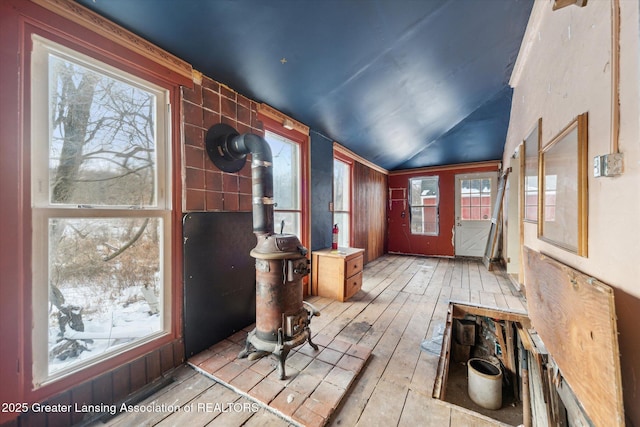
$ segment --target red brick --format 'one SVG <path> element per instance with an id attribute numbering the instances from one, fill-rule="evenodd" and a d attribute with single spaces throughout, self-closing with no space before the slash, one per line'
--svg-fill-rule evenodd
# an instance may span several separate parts
<path id="1" fill-rule="evenodd" d="M 343 369 L 336 365 L 323 380 L 326 381 L 341 388 L 347 390 L 356 375 L 356 372 L 348 370 Z"/>
<path id="2" fill-rule="evenodd" d="M 287 389 L 296 391 L 307 398 L 316 388 L 322 380 L 318 377 L 301 372 L 296 378 L 292 380 L 290 384 L 287 385 Z"/>
<path id="3" fill-rule="evenodd" d="M 230 361 L 218 355 L 215 355 L 198 364 L 200 368 L 209 373 L 212 374 L 220 369 L 230 362 Z"/>
<path id="4" fill-rule="evenodd" d="M 195 169 L 188 166 L 185 170 L 185 185 L 187 189 L 204 190 L 205 186 L 205 175 L 204 170 L 200 169 Z"/>
<path id="5" fill-rule="evenodd" d="M 213 171 L 207 171 L 205 175 L 205 188 L 210 191 L 222 191 L 222 173 L 218 171 L 219 172 Z"/>
<path id="6" fill-rule="evenodd" d="M 306 374 L 310 374 L 322 379 L 330 372 L 333 367 L 334 366 L 323 361 L 315 359 L 302 371 Z"/>
<path id="7" fill-rule="evenodd" d="M 251 365 L 250 368 L 251 369 L 265 376 L 266 376 L 273 372 L 276 366 L 276 362 L 270 357 L 263 357 Z"/>
<path id="8" fill-rule="evenodd" d="M 184 162 L 185 166 L 188 168 L 204 169 L 204 150 L 200 148 L 189 145 L 185 145 L 184 150 L 185 155 Z"/>
<path id="9" fill-rule="evenodd" d="M 224 382 L 229 383 L 238 375 L 245 371 L 244 367 L 234 362 L 230 362 L 225 365 L 213 373 L 214 376 Z"/>
<path id="10" fill-rule="evenodd" d="M 288 388 L 285 388 L 268 405 L 278 410 L 284 414 L 290 416 L 301 406 L 305 399 L 305 396 L 295 391 Z"/>
<path id="11" fill-rule="evenodd" d="M 311 395 L 312 399 L 325 403 L 333 409 L 335 409 L 342 398 L 345 394 L 346 390 L 336 386 L 327 382 L 322 382 Z"/>
<path id="12" fill-rule="evenodd" d="M 224 207 L 223 196 L 223 192 L 216 192 L 206 191 L 205 202 L 206 200 L 206 211 L 222 211 Z"/>
<path id="13" fill-rule="evenodd" d="M 214 356 L 215 354 L 211 349 L 207 349 L 193 356 L 188 359 L 188 362 L 194 365 L 199 365 L 210 358 Z"/>
<path id="14" fill-rule="evenodd" d="M 252 101 L 248 98 L 242 95 L 238 94 L 237 97 L 237 103 L 240 105 L 249 109 L 251 108 Z"/>
<path id="15" fill-rule="evenodd" d="M 307 398 L 302 406 L 307 408 L 326 419 L 330 417 L 334 409 L 332 406 L 324 402 L 321 402 L 311 398 Z"/>
<path id="16" fill-rule="evenodd" d="M 208 89 L 203 89 L 202 103 L 203 107 L 216 113 L 220 113 L 220 95 L 216 92 L 212 91 Z"/>
<path id="17" fill-rule="evenodd" d="M 238 193 L 239 189 L 239 179 L 238 175 L 234 174 L 224 173 L 222 177 L 223 185 L 223 191 L 226 193 L 230 192 L 234 193 Z"/>
<path id="18" fill-rule="evenodd" d="M 186 191 L 186 211 L 203 211 L 205 207 L 205 192 L 200 190 L 188 189 Z"/>
<path id="19" fill-rule="evenodd" d="M 330 343 L 329 343 L 328 347 L 332 349 L 343 353 L 347 351 L 351 346 L 351 343 L 346 342 L 338 339 L 336 338 Z"/>
<path id="20" fill-rule="evenodd" d="M 236 387 L 243 392 L 247 392 L 265 378 L 261 375 L 249 369 L 247 369 L 240 374 L 231 381 L 231 384 Z"/>
<path id="21" fill-rule="evenodd" d="M 289 355 L 286 360 L 286 365 L 294 368 L 300 371 L 304 369 L 313 359 L 311 357 L 299 352 L 296 352 Z"/>
<path id="22" fill-rule="evenodd" d="M 333 350 L 329 348 L 325 348 L 319 355 L 318 353 L 317 359 L 321 360 L 334 365 L 340 360 L 343 355 L 343 353 Z"/>
<path id="23" fill-rule="evenodd" d="M 187 124 L 185 122 L 184 127 L 184 144 L 204 149 L 205 145 L 204 144 L 205 132 L 201 127 Z"/>
<path id="24" fill-rule="evenodd" d="M 202 108 L 198 105 L 193 104 L 186 101 L 182 103 L 183 109 L 183 118 L 185 123 L 194 125 L 199 127 L 203 127 L 203 112 Z"/>
<path id="25" fill-rule="evenodd" d="M 364 365 L 365 361 L 356 357 L 345 354 L 339 361 L 336 365 L 346 370 L 352 371 L 357 373 L 361 370 L 363 365 Z"/>
<path id="26" fill-rule="evenodd" d="M 252 203 L 252 196 L 249 194 L 240 194 L 239 197 L 239 211 L 243 212 L 247 212 L 252 211 L 253 206 Z"/>
<path id="27" fill-rule="evenodd" d="M 204 129 L 208 130 L 210 127 L 216 124 L 221 123 L 221 116 L 219 112 L 215 112 L 208 110 L 204 109 L 206 110 L 203 110 L 203 125 Z"/>
<path id="28" fill-rule="evenodd" d="M 241 105 L 237 105 L 237 118 L 238 122 L 243 124 L 246 125 L 250 130 L 251 126 L 251 114 L 250 109 Z"/>
<path id="29" fill-rule="evenodd" d="M 323 334 L 317 334 L 312 337 L 312 341 L 316 344 L 325 347 L 333 340 L 333 338 Z"/>
<path id="30" fill-rule="evenodd" d="M 199 106 L 202 102 L 202 86 L 195 84 L 194 85 L 193 89 L 185 87 L 182 87 L 182 95 L 183 99 L 188 101 Z"/>
<path id="31" fill-rule="evenodd" d="M 204 76 L 203 77 L 202 82 L 202 86 L 205 88 L 210 89 L 214 91 L 219 92 L 220 88 L 220 84 L 217 82 L 208 77 Z"/>
<path id="32" fill-rule="evenodd" d="M 350 348 L 346 353 L 346 354 L 365 360 L 367 360 L 371 353 L 372 349 L 357 344 L 353 344 Z"/>
<path id="33" fill-rule="evenodd" d="M 235 102 L 237 94 L 236 92 L 224 86 L 220 86 L 220 94 L 224 97 L 228 98 L 234 101 Z"/>
<path id="34" fill-rule="evenodd" d="M 225 192 L 223 195 L 223 211 L 235 212 L 239 211 L 239 197 L 237 193 L 232 193 Z"/>
<path id="35" fill-rule="evenodd" d="M 293 415 L 293 419 L 299 422 L 303 425 L 307 427 L 320 427 L 324 426 L 327 420 L 323 417 L 317 414 L 304 406 L 300 406 Z"/>
<path id="36" fill-rule="evenodd" d="M 266 404 L 269 404 L 284 388 L 284 384 L 268 379 L 264 379 L 248 391 L 249 395 L 257 399 Z"/>
<path id="37" fill-rule="evenodd" d="M 222 97 L 221 100 L 221 105 L 220 112 L 222 116 L 227 117 L 237 122 L 237 103 L 233 100 L 228 98 Z"/>

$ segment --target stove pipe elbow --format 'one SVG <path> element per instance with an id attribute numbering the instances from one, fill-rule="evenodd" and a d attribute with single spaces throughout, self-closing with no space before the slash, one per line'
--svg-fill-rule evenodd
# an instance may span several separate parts
<path id="1" fill-rule="evenodd" d="M 231 173 L 239 171 L 245 165 L 247 154 L 251 154 L 252 184 L 253 224 L 254 234 L 259 237 L 274 234 L 274 213 L 272 155 L 270 147 L 267 141 L 258 135 L 248 133 L 240 135 L 233 127 L 225 124 L 216 124 L 209 129 L 206 136 L 206 146 L 208 155 L 217 167 L 223 171 Z"/>

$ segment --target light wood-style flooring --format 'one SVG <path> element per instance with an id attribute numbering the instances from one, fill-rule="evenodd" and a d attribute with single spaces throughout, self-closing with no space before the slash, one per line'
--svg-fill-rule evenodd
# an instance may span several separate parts
<path id="1" fill-rule="evenodd" d="M 450 301 L 466 302 L 524 312 L 526 305 L 518 291 L 514 289 L 503 270 L 488 271 L 480 261 L 469 259 L 428 258 L 396 255 L 384 255 L 365 266 L 362 290 L 349 301 L 342 303 L 319 297 L 308 297 L 309 301 L 322 311 L 321 316 L 312 320 L 311 331 L 352 343 L 359 343 L 374 349 L 368 362 L 329 421 L 329 425 L 342 427 L 359 426 L 493 426 L 501 423 L 462 408 L 431 398 L 439 355 L 421 350 L 420 345 L 444 325 L 448 305 Z M 107 421 L 107 425 L 128 426 L 156 425 L 161 426 L 287 426 L 291 424 L 263 407 L 258 407 L 250 400 L 184 365 L 174 372 L 176 381 L 137 405 L 155 405 L 157 412 L 121 414 Z M 167 410 L 170 405 L 191 408 L 191 412 Z"/>

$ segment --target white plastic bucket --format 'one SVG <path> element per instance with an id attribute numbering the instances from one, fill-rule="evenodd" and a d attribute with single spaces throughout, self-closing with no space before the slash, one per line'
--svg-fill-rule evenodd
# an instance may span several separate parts
<path id="1" fill-rule="evenodd" d="M 477 358 L 473 358 L 468 361 L 468 394 L 473 402 L 484 408 L 494 410 L 500 409 L 502 405 L 502 379 L 503 375 L 500 367 L 486 360 Z"/>

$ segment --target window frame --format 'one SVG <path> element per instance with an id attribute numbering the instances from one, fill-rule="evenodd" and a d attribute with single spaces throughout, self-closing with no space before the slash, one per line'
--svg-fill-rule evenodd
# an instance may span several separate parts
<path id="1" fill-rule="evenodd" d="M 410 223 L 409 222 L 411 235 L 422 236 L 440 236 L 440 226 L 440 175 L 429 175 L 427 176 L 423 176 L 413 177 L 408 179 L 408 199 Z M 430 208 L 435 207 L 432 205 L 414 204 L 412 194 L 413 196 L 412 187 L 414 181 L 423 181 L 426 180 L 435 181 L 437 189 L 435 211 L 435 231 L 431 232 L 414 232 L 412 224 L 413 220 L 413 208 Z M 421 198 L 420 202 L 422 202 Z"/>
<path id="2" fill-rule="evenodd" d="M 155 348 L 177 335 L 178 304 L 174 304 L 175 261 L 172 257 L 175 239 L 175 195 L 172 189 L 174 183 L 172 161 L 174 136 L 172 130 L 175 117 L 170 107 L 175 100 L 175 87 L 157 80 L 146 70 L 132 70 L 101 54 L 90 47 L 49 34 L 33 31 L 25 35 L 27 44 L 25 59 L 29 71 L 25 78 L 25 84 L 28 88 L 26 98 L 31 107 L 27 110 L 30 141 L 31 186 L 30 190 L 32 228 L 31 237 L 31 271 L 32 277 L 31 296 L 26 302 L 32 304 L 33 327 L 27 353 L 31 358 L 25 362 L 30 366 L 32 387 L 37 390 L 54 383 L 66 382 L 89 375 L 95 366 L 116 364 L 123 358 L 131 358 L 148 350 L 150 344 Z M 160 297 L 162 308 L 162 326 L 159 331 L 100 355 L 74 364 L 53 374 L 48 373 L 47 349 L 48 315 L 42 307 L 49 304 L 48 288 L 49 264 L 48 248 L 49 244 L 49 220 L 53 218 L 159 218 L 162 222 L 160 252 L 162 291 Z M 52 204 L 49 200 L 49 126 L 36 126 L 36 123 L 49 122 L 48 66 L 42 67 L 34 66 L 34 62 L 42 61 L 50 52 L 119 80 L 152 91 L 157 96 L 155 133 L 156 151 L 155 192 L 154 205 L 133 207 L 125 205 L 103 206 L 64 204 Z M 47 148 L 36 147 L 37 140 L 47 141 Z"/>
<path id="3" fill-rule="evenodd" d="M 340 162 L 346 165 L 348 169 L 347 178 L 348 176 L 348 184 L 347 186 L 349 190 L 347 195 L 349 210 L 336 210 L 335 170 L 332 174 L 332 223 L 334 224 L 338 223 L 335 217 L 336 212 L 339 213 L 346 214 L 348 225 L 348 230 L 339 230 L 339 236 L 346 236 L 346 245 L 339 243 L 340 248 L 341 246 L 350 247 L 352 243 L 353 227 L 353 218 L 352 214 L 353 210 L 353 160 L 334 150 L 333 162 Z M 338 237 L 343 243 L 345 242 L 344 237 Z"/>
<path id="4" fill-rule="evenodd" d="M 310 182 L 309 143 L 309 135 L 297 130 L 297 128 L 289 129 L 285 128 L 281 122 L 274 120 L 271 116 L 270 110 L 267 107 L 265 110 L 259 109 L 257 118 L 262 122 L 265 133 L 269 132 L 294 143 L 298 145 L 300 160 L 300 178 L 299 182 L 300 202 L 300 210 L 301 216 L 300 221 L 301 231 L 301 235 L 297 236 L 301 242 L 305 247 L 309 247 L 311 239 L 310 232 L 310 210 L 309 206 Z M 274 224 L 275 232 L 279 232 L 279 224 Z M 275 207 L 274 212 L 278 209 Z"/>

